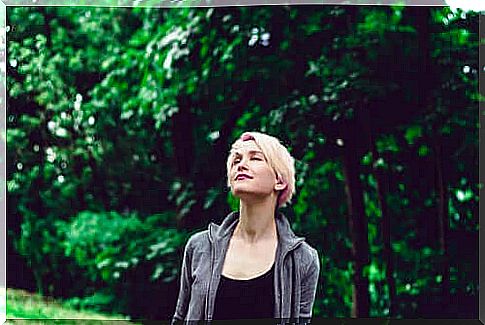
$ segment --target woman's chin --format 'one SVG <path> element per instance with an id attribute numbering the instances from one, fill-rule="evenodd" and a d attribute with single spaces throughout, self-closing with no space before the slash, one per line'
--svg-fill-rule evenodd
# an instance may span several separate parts
<path id="1" fill-rule="evenodd" d="M 233 189 L 232 191 L 232 195 L 237 198 L 241 200 L 245 200 L 249 197 L 251 196 L 251 192 L 246 191 L 242 189 Z"/>
<path id="2" fill-rule="evenodd" d="M 243 187 L 239 188 L 233 188 L 232 192 L 233 196 L 237 198 L 250 204 L 253 203 L 259 202 L 263 200 L 268 199 L 271 195 L 270 193 L 266 193 L 252 189 L 242 188 Z"/>

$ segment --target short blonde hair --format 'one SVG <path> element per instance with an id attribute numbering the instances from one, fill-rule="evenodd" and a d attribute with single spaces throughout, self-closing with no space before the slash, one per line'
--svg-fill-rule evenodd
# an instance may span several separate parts
<path id="1" fill-rule="evenodd" d="M 234 153 L 238 148 L 241 142 L 246 141 L 253 140 L 263 153 L 270 166 L 275 172 L 278 177 L 287 185 L 285 189 L 282 190 L 278 197 L 277 207 L 285 206 L 291 199 L 295 192 L 295 174 L 294 159 L 290 154 L 286 147 L 282 145 L 278 139 L 272 136 L 258 132 L 245 132 L 232 144 L 227 161 L 227 186 L 230 187 L 230 170 L 235 157 Z"/>

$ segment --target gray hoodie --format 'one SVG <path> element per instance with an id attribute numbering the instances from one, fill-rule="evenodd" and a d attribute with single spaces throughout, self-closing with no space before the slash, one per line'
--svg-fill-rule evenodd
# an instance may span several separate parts
<path id="1" fill-rule="evenodd" d="M 172 324 L 181 321 L 193 321 L 202 320 L 211 321 L 213 316 L 215 298 L 230 238 L 239 220 L 239 212 L 232 212 L 218 225 L 211 223 L 207 229 L 191 236 L 185 247 L 181 272 L 180 289 Z M 276 222 L 278 237 L 278 243 L 275 260 L 274 285 L 275 292 L 274 313 L 274 319 L 289 320 L 300 322 L 309 322 L 312 315 L 312 311 L 320 269 L 320 264 L 317 251 L 304 241 L 304 238 L 295 236 L 286 217 L 279 212 L 276 217 Z"/>

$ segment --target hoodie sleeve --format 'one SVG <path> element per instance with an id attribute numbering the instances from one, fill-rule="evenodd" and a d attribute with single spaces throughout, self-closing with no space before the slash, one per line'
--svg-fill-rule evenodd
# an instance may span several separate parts
<path id="1" fill-rule="evenodd" d="M 193 252 L 192 242 L 191 238 L 187 243 L 185 247 L 184 252 L 181 270 L 180 285 L 179 293 L 177 301 L 174 315 L 172 319 L 171 324 L 178 324 L 183 322 L 186 316 L 191 294 L 192 277 L 191 274 L 191 264 Z"/>
<path id="2" fill-rule="evenodd" d="M 319 258 L 318 254 L 316 250 L 312 248 L 311 250 L 312 254 L 312 259 L 310 264 L 302 279 L 301 291 L 300 310 L 300 316 L 301 320 L 305 320 L 303 323 L 310 320 L 312 316 L 312 311 L 318 282 L 320 271 L 320 265 Z"/>

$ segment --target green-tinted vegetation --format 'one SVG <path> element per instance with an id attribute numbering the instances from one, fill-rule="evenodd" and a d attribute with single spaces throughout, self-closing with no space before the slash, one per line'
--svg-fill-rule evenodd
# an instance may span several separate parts
<path id="1" fill-rule="evenodd" d="M 37 294 L 33 294 L 23 290 L 7 289 L 7 319 L 15 324 L 15 320 L 28 319 L 30 324 L 41 323 L 43 319 L 56 319 L 60 321 L 73 323 L 76 322 L 81 322 L 84 324 L 100 324 L 104 321 L 110 320 L 122 324 L 135 324 L 128 321 L 126 316 L 118 315 L 108 315 L 85 310 L 78 310 L 66 303 L 62 303 L 51 298 L 48 299 Z"/>
<path id="2" fill-rule="evenodd" d="M 297 193 L 291 205 L 284 209 L 296 232 L 319 250 L 322 266 L 313 315 L 319 317 L 478 318 L 478 72 L 478 14 L 441 8 L 389 6 L 262 6 L 258 7 L 182 8 L 7 7 L 7 159 L 9 286 L 25 288 L 69 302 L 70 306 L 147 319 L 168 319 L 174 311 L 182 252 L 189 235 L 219 221 L 238 204 L 226 188 L 225 161 L 230 144 L 245 130 L 259 130 L 279 137 L 296 159 Z"/>

